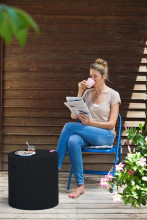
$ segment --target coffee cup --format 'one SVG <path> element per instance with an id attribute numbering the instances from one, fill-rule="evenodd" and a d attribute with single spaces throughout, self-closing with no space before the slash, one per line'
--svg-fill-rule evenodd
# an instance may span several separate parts
<path id="1" fill-rule="evenodd" d="M 91 88 L 95 83 L 95 82 L 92 78 L 88 78 L 86 82 L 86 86 L 87 88 Z"/>

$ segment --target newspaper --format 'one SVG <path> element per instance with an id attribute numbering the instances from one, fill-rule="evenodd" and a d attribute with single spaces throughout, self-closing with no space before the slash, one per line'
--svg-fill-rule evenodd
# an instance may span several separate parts
<path id="1" fill-rule="evenodd" d="M 88 108 L 87 105 L 82 97 L 66 97 L 67 102 L 64 102 L 64 103 L 70 110 L 74 115 L 76 117 L 81 113 L 88 117 L 88 118 L 92 118 L 92 117 Z"/>

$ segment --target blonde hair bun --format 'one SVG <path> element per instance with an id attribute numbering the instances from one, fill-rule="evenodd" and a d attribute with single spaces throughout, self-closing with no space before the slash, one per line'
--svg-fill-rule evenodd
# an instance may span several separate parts
<path id="1" fill-rule="evenodd" d="M 100 58 L 99 58 L 95 60 L 95 63 L 103 65 L 104 67 L 108 67 L 107 61 L 104 60 Z"/>

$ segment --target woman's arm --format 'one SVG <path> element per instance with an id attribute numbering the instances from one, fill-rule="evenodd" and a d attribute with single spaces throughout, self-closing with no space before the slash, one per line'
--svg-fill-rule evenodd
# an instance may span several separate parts
<path id="1" fill-rule="evenodd" d="M 119 103 L 116 103 L 118 104 L 114 104 L 112 107 L 111 105 L 110 114 L 109 121 L 105 122 L 96 122 L 89 119 L 89 118 L 82 114 L 81 114 L 77 117 L 81 120 L 82 124 L 87 125 L 88 125 L 101 128 L 108 129 L 112 130 L 115 126 L 117 120 L 119 109 Z"/>

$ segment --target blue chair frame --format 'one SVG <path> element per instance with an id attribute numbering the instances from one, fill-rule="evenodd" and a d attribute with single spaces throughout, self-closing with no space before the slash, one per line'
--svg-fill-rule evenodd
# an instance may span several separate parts
<path id="1" fill-rule="evenodd" d="M 115 174 L 116 170 L 115 165 L 117 165 L 118 157 L 119 155 L 119 164 L 121 161 L 121 131 L 122 123 L 122 119 L 120 114 L 118 114 L 119 122 L 118 136 L 117 141 L 117 145 L 112 147 L 113 148 L 105 149 L 99 149 L 101 148 L 97 149 L 92 148 L 94 149 L 89 148 L 91 149 L 85 148 L 87 149 L 82 149 L 82 152 L 100 153 L 114 153 L 114 152 L 116 153 L 115 158 L 114 168 L 112 172 L 111 173 L 110 171 L 111 175 L 115 176 Z M 83 170 L 84 174 L 88 174 L 103 175 L 107 175 L 109 171 L 99 171 L 87 170 Z M 70 187 L 71 179 L 73 171 L 71 165 L 70 170 L 68 182 L 67 187 L 68 190 Z"/>

